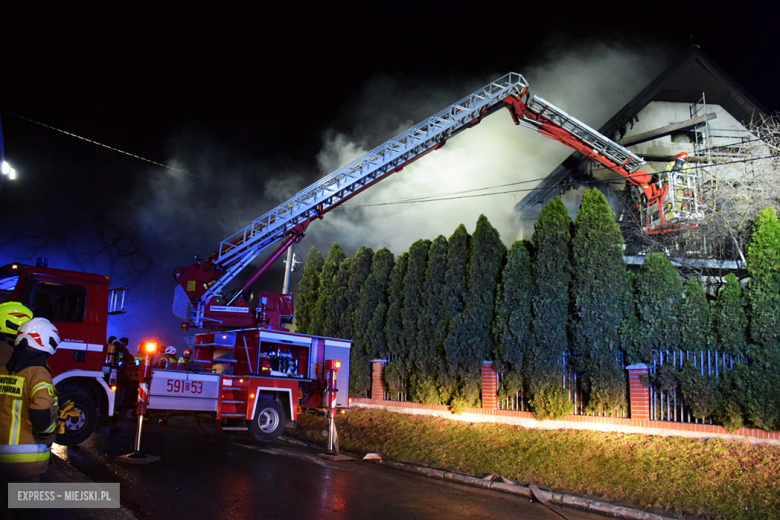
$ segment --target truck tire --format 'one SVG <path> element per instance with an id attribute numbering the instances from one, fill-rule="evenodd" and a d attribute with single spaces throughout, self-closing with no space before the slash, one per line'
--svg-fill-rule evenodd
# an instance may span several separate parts
<path id="1" fill-rule="evenodd" d="M 270 399 L 259 400 L 257 410 L 253 420 L 247 421 L 248 431 L 251 437 L 260 442 L 270 442 L 278 438 L 284 430 L 286 422 L 286 416 L 282 407 L 277 401 Z"/>
<path id="2" fill-rule="evenodd" d="M 69 446 L 80 444 L 86 440 L 94 431 L 97 423 L 98 413 L 98 407 L 90 397 L 81 393 L 72 393 L 68 389 L 63 394 L 59 396 L 59 402 L 62 407 L 69 400 L 73 402 L 76 409 L 80 411 L 80 416 L 76 417 L 70 418 L 65 422 L 65 432 L 62 434 L 57 434 L 55 442 L 60 445 Z"/>

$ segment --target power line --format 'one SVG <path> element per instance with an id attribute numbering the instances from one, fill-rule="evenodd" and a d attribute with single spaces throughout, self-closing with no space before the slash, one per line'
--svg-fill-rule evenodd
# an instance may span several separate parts
<path id="1" fill-rule="evenodd" d="M 161 167 L 189 175 L 198 178 L 200 177 L 184 170 L 177 168 L 155 161 L 143 157 L 102 143 L 67 131 L 20 115 L 12 112 L 6 112 L 9 114 L 21 119 L 56 131 L 64 134 L 105 148 Z"/>
<path id="2" fill-rule="evenodd" d="M 546 187 L 537 187 L 520 189 L 489 193 L 471 193 L 476 191 L 480 191 L 536 182 L 537 183 L 547 179 L 545 177 L 512 183 L 441 194 L 419 197 L 412 197 L 404 199 L 369 204 L 353 205 L 347 205 L 341 206 L 335 209 L 340 209 L 407 204 L 442 201 L 517 193 L 523 192 L 528 193 L 539 190 L 549 189 Z M 601 180 L 587 181 L 579 182 L 580 185 L 611 184 L 626 181 L 626 177 L 620 176 Z M 778 159 L 778 156 L 766 156 L 762 157 L 717 163 L 708 167 L 719 166 L 771 159 Z M 594 170 L 605 170 L 612 171 L 610 168 L 602 167 Z M 702 165 L 695 165 L 692 167 L 703 169 L 706 167 Z"/>

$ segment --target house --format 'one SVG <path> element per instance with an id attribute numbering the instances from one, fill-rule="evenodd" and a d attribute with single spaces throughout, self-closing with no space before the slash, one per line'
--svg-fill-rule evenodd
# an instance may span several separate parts
<path id="1" fill-rule="evenodd" d="M 730 77 L 704 54 L 698 46 L 693 46 L 602 126 L 599 131 L 643 158 L 647 163 L 641 168 L 651 174 L 662 172 L 679 152 L 689 153 L 692 170 L 696 172 L 703 214 L 708 216 L 723 204 L 713 186 L 724 186 L 723 179 L 737 179 L 744 174 L 745 143 L 756 141 L 749 129 L 751 123 L 766 117 L 768 113 Z M 637 207 L 642 195 L 625 178 L 575 152 L 564 161 L 514 208 L 519 219 L 535 221 L 546 201 L 560 195 L 576 196 L 576 192 L 595 185 L 606 195 L 617 216 L 626 239 L 627 260 L 641 263 L 641 256 L 649 252 L 661 250 L 699 266 L 714 265 L 732 270 L 743 267 L 742 251 L 734 240 L 709 240 L 701 227 L 694 230 L 656 235 L 643 232 Z"/>

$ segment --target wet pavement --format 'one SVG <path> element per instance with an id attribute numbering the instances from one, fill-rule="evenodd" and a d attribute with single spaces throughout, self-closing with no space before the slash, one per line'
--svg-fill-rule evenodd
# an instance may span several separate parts
<path id="1" fill-rule="evenodd" d="M 97 482 L 120 482 L 121 505 L 129 510 L 102 510 L 131 517 L 131 511 L 141 519 L 199 518 L 236 519 L 387 519 L 520 518 L 532 520 L 560 519 L 557 514 L 526 498 L 429 478 L 357 460 L 342 462 L 325 460 L 317 456 L 317 450 L 280 441 L 259 445 L 243 434 L 207 434 L 199 429 L 192 417 L 173 417 L 165 424 L 154 421 L 144 423 L 141 452 L 162 456 L 159 462 L 147 465 L 130 465 L 115 462 L 113 457 L 131 452 L 135 437 L 134 422 L 120 421 L 123 429 L 117 433 L 104 428 L 78 447 L 67 448 L 56 446 L 54 451 L 69 465 Z M 21 514 L 9 510 L 10 518 L 39 519 L 60 518 L 107 518 L 96 514 L 99 510 L 60 510 Z M 568 508 L 566 513 L 577 520 L 594 520 L 608 517 Z"/>

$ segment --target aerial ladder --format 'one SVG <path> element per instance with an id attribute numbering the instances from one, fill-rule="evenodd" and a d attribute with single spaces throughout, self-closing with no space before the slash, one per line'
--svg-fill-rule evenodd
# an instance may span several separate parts
<path id="1" fill-rule="evenodd" d="M 483 118 L 503 108 L 507 108 L 516 124 L 533 129 L 547 137 L 559 141 L 622 176 L 641 192 L 640 210 L 643 230 L 651 235 L 697 227 L 701 216 L 698 206 L 693 207 L 692 201 L 699 202 L 695 180 L 687 169 L 683 174 L 685 158 L 681 158 L 672 170 L 659 177 L 638 169 L 645 163 L 643 159 L 538 96 L 530 97 L 526 78 L 510 72 L 300 191 L 294 197 L 258 218 L 249 225 L 221 242 L 217 251 L 208 257 L 173 271 L 178 284 L 174 297 L 174 314 L 183 320 L 183 327 L 218 329 L 257 326 L 280 329 L 284 317 L 293 314 L 291 295 L 260 294 L 258 306 L 250 306 L 250 287 L 293 243 L 302 240 L 309 224 L 359 193 L 431 152 L 440 148 L 452 137 L 480 123 Z M 226 286 L 259 255 L 275 244 L 276 248 L 230 297 L 223 297 Z"/>

